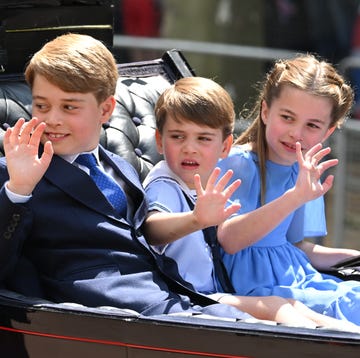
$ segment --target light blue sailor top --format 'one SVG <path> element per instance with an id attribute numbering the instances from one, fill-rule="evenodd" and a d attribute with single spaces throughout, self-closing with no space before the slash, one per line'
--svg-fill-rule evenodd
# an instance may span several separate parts
<path id="1" fill-rule="evenodd" d="M 180 275 L 194 286 L 195 290 L 204 294 L 209 294 L 217 292 L 217 284 L 213 272 L 213 263 L 210 249 L 204 238 L 203 231 L 197 231 L 188 235 L 165 246 L 159 247 L 153 247 L 161 254 L 170 257 L 176 261 L 178 265 Z M 191 210 L 187 201 L 184 192 L 195 204 L 195 191 L 190 190 L 183 181 L 172 172 L 165 161 L 160 161 L 151 170 L 143 183 L 149 205 L 149 211 L 155 210 L 162 212 L 186 212 Z"/>

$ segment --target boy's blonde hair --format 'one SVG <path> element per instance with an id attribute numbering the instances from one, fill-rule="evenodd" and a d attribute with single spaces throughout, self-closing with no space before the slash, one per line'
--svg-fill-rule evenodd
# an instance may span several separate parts
<path id="1" fill-rule="evenodd" d="M 233 131 L 235 118 L 234 105 L 230 96 L 224 88 L 212 80 L 201 77 L 186 77 L 178 80 L 171 86 L 162 93 L 157 102 L 155 108 L 156 126 L 161 134 L 168 115 L 172 116 L 175 120 L 187 120 L 195 123 L 201 126 L 207 126 L 211 128 L 222 128 L 223 139 L 227 138 Z"/>
<path id="2" fill-rule="evenodd" d="M 265 134 L 265 125 L 261 117 L 261 111 L 263 100 L 269 108 L 274 100 L 279 98 L 283 89 L 288 86 L 304 91 L 312 95 L 330 99 L 332 106 L 330 128 L 341 125 L 350 111 L 352 107 L 354 99 L 354 94 L 352 88 L 330 63 L 317 59 L 314 55 L 308 54 L 302 54 L 290 59 L 280 60 L 276 61 L 273 67 L 266 76 L 261 88 L 256 104 L 249 116 L 253 121 L 245 132 L 241 134 L 234 144 L 241 144 L 252 143 L 252 147 L 258 153 L 261 177 L 261 184 L 262 202 L 265 196 L 265 166 L 267 150 L 267 144 Z"/>
<path id="3" fill-rule="evenodd" d="M 99 103 L 103 102 L 107 98 L 115 93 L 118 74 L 116 63 L 112 54 L 101 41 L 87 35 L 70 33 L 62 35 L 47 43 L 32 57 L 25 71 L 25 79 L 31 88 L 33 85 L 34 79 L 37 74 L 44 76 L 50 82 L 66 92 L 93 93 Z"/>

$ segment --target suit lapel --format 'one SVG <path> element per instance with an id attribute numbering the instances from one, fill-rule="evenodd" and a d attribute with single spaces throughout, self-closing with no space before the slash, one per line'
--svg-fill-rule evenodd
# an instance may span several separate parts
<path id="1" fill-rule="evenodd" d="M 115 219 L 119 220 L 115 215 L 114 210 L 99 190 L 93 180 L 84 172 L 70 163 L 55 155 L 47 171 L 44 176 L 50 182 L 68 195 L 81 202 L 92 209 L 100 213 Z"/>
<path id="2" fill-rule="evenodd" d="M 124 221 L 118 217 L 110 204 L 98 189 L 96 185 L 90 177 L 80 169 L 64 160 L 60 157 L 54 155 L 51 163 L 44 177 L 57 187 L 68 194 L 70 196 L 96 211 L 113 219 Z M 140 227 L 147 212 L 147 205 L 144 199 L 144 192 L 135 169 L 123 159 L 99 146 L 99 152 L 100 158 L 108 163 L 125 183 L 127 184 L 132 192 L 132 197 L 138 202 L 135 202 L 136 213 L 129 218 L 133 222 L 135 227 Z"/>

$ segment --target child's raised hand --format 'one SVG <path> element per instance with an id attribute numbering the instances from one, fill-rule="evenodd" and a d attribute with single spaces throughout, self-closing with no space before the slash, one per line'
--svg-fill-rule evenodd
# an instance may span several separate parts
<path id="1" fill-rule="evenodd" d="M 328 175 L 325 180 L 321 183 L 320 179 L 323 173 L 328 169 L 338 164 L 338 159 L 332 159 L 321 162 L 322 159 L 331 152 L 331 147 L 323 148 L 321 143 L 314 146 L 303 155 L 301 151 L 301 144 L 297 141 L 296 146 L 297 159 L 299 164 L 299 173 L 295 188 L 298 190 L 298 194 L 301 195 L 305 202 L 311 200 L 315 199 L 323 195 L 332 187 L 334 176 L 332 175 Z"/>
<path id="2" fill-rule="evenodd" d="M 215 168 L 209 178 L 205 188 L 205 190 L 202 186 L 200 177 L 197 173 L 194 177 L 194 183 L 197 195 L 196 206 L 195 204 L 194 213 L 198 222 L 202 224 L 203 227 L 214 226 L 219 224 L 226 220 L 230 216 L 239 210 L 241 206 L 239 203 L 233 203 L 227 206 L 227 202 L 241 183 L 239 179 L 235 181 L 228 186 L 227 185 L 233 174 L 232 170 L 228 170 L 219 180 L 217 180 L 221 171 L 220 168 Z"/>
<path id="3" fill-rule="evenodd" d="M 24 118 L 20 118 L 12 128 L 8 128 L 4 136 L 4 148 L 7 164 L 10 179 L 7 186 L 9 190 L 17 194 L 24 195 L 30 195 L 35 187 L 46 171 L 53 155 L 53 149 L 50 142 L 45 143 L 43 153 L 40 158 L 38 155 L 40 140 L 45 128 L 45 123 L 41 123 L 37 118 L 32 118 L 29 122 L 25 122 Z"/>

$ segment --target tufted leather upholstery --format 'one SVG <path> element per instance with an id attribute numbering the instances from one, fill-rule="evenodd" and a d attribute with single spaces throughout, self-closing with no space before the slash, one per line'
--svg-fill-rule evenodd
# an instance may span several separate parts
<path id="1" fill-rule="evenodd" d="M 100 141 L 103 146 L 128 160 L 136 169 L 143 180 L 150 168 L 161 158 L 156 149 L 154 137 L 155 129 L 154 106 L 160 94 L 172 83 L 182 77 L 195 75 L 183 55 L 178 50 L 169 50 L 159 59 L 118 65 L 119 73 L 119 78 L 115 95 L 117 104 L 113 114 L 109 121 L 103 128 Z M 0 124 L 7 123 L 11 126 L 21 117 L 30 120 L 32 99 L 30 90 L 24 81 L 22 75 L 0 76 Z M 4 155 L 2 143 L 4 130 L 0 128 L 0 156 Z"/>

